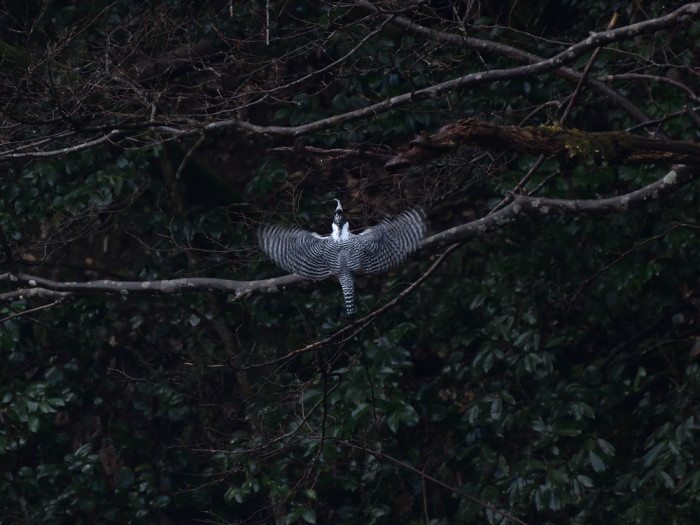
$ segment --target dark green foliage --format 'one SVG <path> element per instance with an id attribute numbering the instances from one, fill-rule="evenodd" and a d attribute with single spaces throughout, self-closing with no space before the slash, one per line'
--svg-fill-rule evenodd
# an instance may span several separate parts
<path id="1" fill-rule="evenodd" d="M 61 298 L 15 296 L 0 306 L 0 523 L 504 523 L 511 516 L 527 523 L 695 523 L 700 505 L 700 372 L 698 360 L 698 182 L 641 209 L 603 217 L 543 216 L 519 221 L 458 248 L 416 289 L 361 330 L 309 348 L 346 326 L 339 286 L 333 281 L 240 298 L 211 292 L 166 295 L 79 294 Z M 256 2 L 164 2 L 6 3 L 0 16 L 3 140 L 20 152 L 62 147 L 97 138 L 117 124 L 123 131 L 98 145 L 48 158 L 8 159 L 0 176 L 0 225 L 11 251 L 0 245 L 0 274 L 16 270 L 60 281 L 151 280 L 209 276 L 241 280 L 267 279 L 283 274 L 256 251 L 256 227 L 267 221 L 328 233 L 334 198 L 341 198 L 357 229 L 418 202 L 425 206 L 435 233 L 485 215 L 520 182 L 536 158 L 462 148 L 397 175 L 384 171 L 380 156 L 407 149 L 411 138 L 469 116 L 506 124 L 554 125 L 575 86 L 559 76 L 541 75 L 463 89 L 293 137 L 223 127 L 207 134 L 169 135 L 166 128 L 234 119 L 263 126 L 301 126 L 472 73 L 512 67 L 514 58 L 427 38 L 346 3 L 272 2 Z M 604 2 L 497 2 L 469 15 L 456 3 L 375 3 L 426 28 L 492 41 L 548 56 L 606 26 L 612 14 Z M 607 82 L 653 119 L 676 116 L 658 124 L 672 139 L 700 139 L 686 91 L 663 79 L 675 79 L 697 92 L 697 25 L 690 22 L 612 45 L 597 57 L 591 76 L 641 71 L 661 79 L 654 83 L 624 78 Z M 545 161 L 526 186 L 548 197 L 593 199 L 631 192 L 663 176 L 667 165 L 615 166 L 593 157 L 587 162 Z M 386 304 L 424 273 L 439 254 L 421 252 L 390 274 L 357 278 L 360 316 Z M 626 129 L 637 122 L 599 92 L 584 88 L 566 125 L 586 130 Z M 659 15 L 656 4 L 643 13 L 627 9 L 618 25 Z M 316 155 L 293 146 L 335 147 L 333 154 Z M 204 43 L 202 52 L 177 54 L 183 46 Z M 2 281 L 0 294 L 16 289 L 15 282 Z M 571 65 L 580 72 L 590 55 Z"/>

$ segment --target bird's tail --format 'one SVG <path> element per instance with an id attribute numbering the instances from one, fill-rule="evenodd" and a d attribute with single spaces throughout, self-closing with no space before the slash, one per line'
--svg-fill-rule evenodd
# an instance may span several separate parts
<path id="1" fill-rule="evenodd" d="M 348 272 L 342 273 L 338 276 L 342 288 L 346 310 L 347 315 L 352 315 L 357 311 L 354 299 L 354 276 L 349 270 Z"/>

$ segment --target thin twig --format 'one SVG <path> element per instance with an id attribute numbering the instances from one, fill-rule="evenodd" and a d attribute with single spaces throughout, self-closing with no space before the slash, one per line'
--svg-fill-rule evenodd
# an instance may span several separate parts
<path id="1" fill-rule="evenodd" d="M 180 163 L 176 172 L 174 176 L 174 180 L 179 180 L 181 176 L 184 169 L 185 165 L 191 157 L 193 153 L 202 143 L 205 140 L 206 136 L 202 133 L 197 141 L 188 150 Z"/>
<path id="2" fill-rule="evenodd" d="M 525 522 L 517 518 L 506 512 L 501 510 L 490 504 L 483 502 L 477 498 L 461 490 L 447 484 L 427 474 L 419 469 L 383 452 L 372 449 L 360 444 L 334 437 L 328 437 L 327 440 L 336 442 L 341 445 L 361 451 L 372 455 L 380 459 L 388 461 L 408 470 L 419 476 L 423 479 L 442 487 L 472 502 L 477 504 L 481 507 L 521 525 L 527 525 Z"/>
<path id="3" fill-rule="evenodd" d="M 36 312 L 45 309 L 49 308 L 58 304 L 60 301 L 54 301 L 54 302 L 40 306 L 27 310 L 22 311 L 8 316 L 4 318 L 0 319 L 0 323 L 3 323 L 12 319 L 18 317 Z"/>

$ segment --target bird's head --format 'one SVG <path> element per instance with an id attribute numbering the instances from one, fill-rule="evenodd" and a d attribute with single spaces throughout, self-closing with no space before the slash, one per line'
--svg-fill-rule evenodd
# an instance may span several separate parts
<path id="1" fill-rule="evenodd" d="M 334 199 L 337 203 L 332 226 L 332 233 L 331 235 L 334 240 L 338 240 L 343 241 L 347 239 L 349 235 L 349 228 L 347 220 L 345 217 L 342 207 L 338 199 Z"/>
<path id="2" fill-rule="evenodd" d="M 340 202 L 337 198 L 333 200 L 338 204 L 335 211 L 333 223 L 342 229 L 343 223 L 347 222 Z"/>

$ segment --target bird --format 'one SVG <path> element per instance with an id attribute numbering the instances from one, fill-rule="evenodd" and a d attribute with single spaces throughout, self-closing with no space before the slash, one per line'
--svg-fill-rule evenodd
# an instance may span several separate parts
<path id="1" fill-rule="evenodd" d="M 258 232 L 259 244 L 264 253 L 283 269 L 307 279 L 318 281 L 334 275 L 339 280 L 343 293 L 346 313 L 349 317 L 357 311 L 354 298 L 354 274 L 380 273 L 403 262 L 407 256 L 417 250 L 427 231 L 426 217 L 422 207 L 417 207 L 403 212 L 394 219 L 385 219 L 357 234 L 352 234 L 339 199 L 334 199 L 337 204 L 332 222 L 330 235 L 322 235 L 297 228 L 288 228 L 276 225 L 263 225 Z"/>

